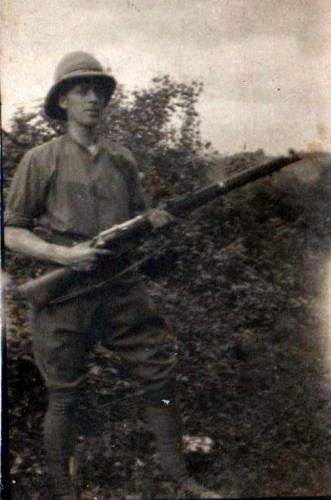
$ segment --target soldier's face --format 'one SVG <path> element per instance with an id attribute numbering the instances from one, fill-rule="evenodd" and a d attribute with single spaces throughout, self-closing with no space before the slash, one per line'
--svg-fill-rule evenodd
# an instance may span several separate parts
<path id="1" fill-rule="evenodd" d="M 68 122 L 74 122 L 82 126 L 93 127 L 97 125 L 101 120 L 103 109 L 105 108 L 106 102 L 105 89 L 100 83 L 92 80 L 90 81 L 86 81 L 78 82 L 68 89 L 59 99 L 59 105 L 62 109 L 66 110 Z"/>

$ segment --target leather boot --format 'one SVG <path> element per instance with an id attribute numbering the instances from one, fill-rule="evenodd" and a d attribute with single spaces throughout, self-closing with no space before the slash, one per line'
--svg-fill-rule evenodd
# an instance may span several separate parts
<path id="1" fill-rule="evenodd" d="M 182 450 L 182 425 L 178 403 L 164 400 L 157 406 L 149 403 L 146 409 L 146 415 L 150 429 L 155 435 L 159 459 L 164 472 L 171 479 L 177 482 L 180 489 L 198 499 L 209 498 L 224 498 L 219 494 L 205 488 L 189 476 L 185 463 Z"/>

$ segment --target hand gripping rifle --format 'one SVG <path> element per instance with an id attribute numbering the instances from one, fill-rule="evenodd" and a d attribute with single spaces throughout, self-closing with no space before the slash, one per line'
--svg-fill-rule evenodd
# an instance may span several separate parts
<path id="1" fill-rule="evenodd" d="M 161 206 L 174 216 L 178 216 L 202 206 L 208 202 L 231 191 L 275 172 L 302 159 L 294 153 L 287 157 L 281 157 L 233 175 L 222 181 L 214 183 L 193 193 L 189 196 L 173 201 Z M 50 304 L 55 304 L 84 294 L 99 286 L 98 284 L 91 287 L 82 286 L 67 295 L 62 295 L 71 287 L 77 276 L 82 276 L 83 272 L 76 271 L 70 268 L 59 268 L 32 280 L 18 287 L 17 291 L 35 305 L 40 308 Z M 147 213 L 145 213 L 100 233 L 90 241 L 91 246 L 107 248 L 115 252 L 134 237 L 142 236 L 152 229 Z"/>

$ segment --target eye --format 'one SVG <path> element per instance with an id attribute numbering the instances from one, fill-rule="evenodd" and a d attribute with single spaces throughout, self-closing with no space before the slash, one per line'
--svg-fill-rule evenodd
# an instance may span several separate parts
<path id="1" fill-rule="evenodd" d="M 105 89 L 101 84 L 95 83 L 96 84 L 92 84 L 90 88 L 93 89 L 93 90 L 98 97 L 101 98 L 105 97 L 106 94 Z"/>
<path id="2" fill-rule="evenodd" d="M 88 82 L 82 84 L 82 88 L 81 90 L 83 95 L 86 95 L 89 91 L 91 88 L 91 84 Z"/>
<path id="3" fill-rule="evenodd" d="M 81 82 L 76 85 L 74 90 L 78 95 L 85 96 L 90 92 L 88 91 L 93 91 L 98 98 L 106 100 L 107 96 L 107 92 L 102 84 L 98 82 L 93 82 L 88 81 L 84 82 Z"/>
<path id="4" fill-rule="evenodd" d="M 90 87 L 89 83 L 87 82 L 82 82 L 78 84 L 74 87 L 75 92 L 80 95 L 86 95 Z"/>

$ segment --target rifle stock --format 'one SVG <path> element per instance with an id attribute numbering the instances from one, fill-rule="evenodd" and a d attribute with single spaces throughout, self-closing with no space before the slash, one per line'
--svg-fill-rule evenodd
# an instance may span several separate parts
<path id="1" fill-rule="evenodd" d="M 178 216 L 195 209 L 220 196 L 222 196 L 233 190 L 273 173 L 283 168 L 300 160 L 301 158 L 295 154 L 288 157 L 279 157 L 269 162 L 246 170 L 237 174 L 231 176 L 223 181 L 212 184 L 190 195 L 179 200 L 167 203 L 165 207 L 172 215 Z M 40 308 L 45 306 L 55 299 L 62 295 L 75 284 L 76 278 L 78 278 L 83 274 L 68 268 L 60 268 L 28 282 L 18 287 L 17 291 L 35 305 Z M 143 214 L 103 232 L 96 236 L 90 243 L 96 246 L 101 245 L 105 245 L 115 251 L 119 249 L 123 243 L 129 240 L 134 236 L 140 236 L 147 231 L 151 229 L 147 214 Z"/>
<path id="2" fill-rule="evenodd" d="M 47 273 L 40 277 L 31 280 L 24 284 L 19 286 L 17 289 L 20 295 L 28 299 L 33 304 L 41 308 L 48 304 L 54 297 L 58 297 L 65 293 L 72 286 L 76 272 L 69 268 L 60 268 Z"/>
<path id="3" fill-rule="evenodd" d="M 17 292 L 23 297 L 29 300 L 31 303 L 40 308 L 44 307 L 54 299 L 64 294 L 73 287 L 82 286 L 84 272 L 76 271 L 70 268 L 59 268 L 44 274 L 43 276 L 33 279 L 17 287 Z M 140 215 L 126 222 L 114 226 L 110 229 L 103 231 L 90 241 L 91 246 L 100 247 L 106 247 L 112 250 L 116 253 L 131 238 L 147 230 L 150 226 L 147 215 L 144 215 Z"/>

